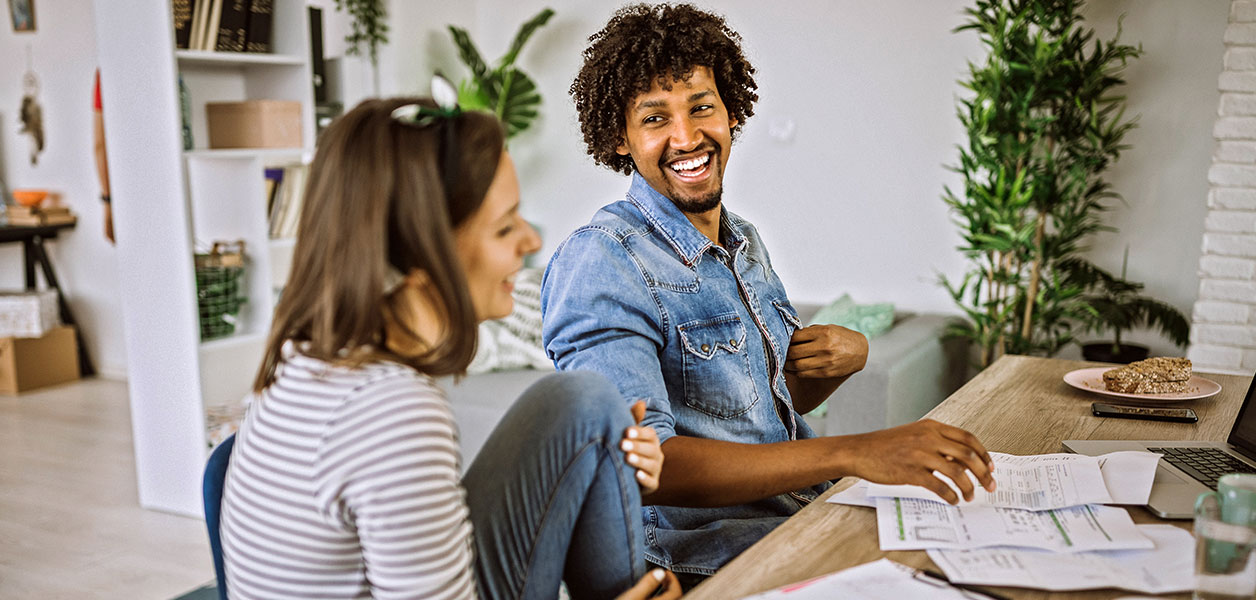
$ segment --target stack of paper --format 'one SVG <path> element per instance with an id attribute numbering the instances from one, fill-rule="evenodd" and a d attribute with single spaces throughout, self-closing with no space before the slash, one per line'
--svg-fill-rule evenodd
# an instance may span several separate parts
<path id="1" fill-rule="evenodd" d="M 862 482 L 829 498 L 832 503 L 876 507 L 880 546 L 883 551 L 925 549 L 953 582 L 1066 590 L 1113 587 L 1155 594 L 1190 589 L 1193 571 L 1190 533 L 1172 526 L 1136 526 L 1125 509 L 1103 504 L 1146 504 L 1160 455 L 1146 452 L 1118 452 L 1098 457 L 1064 454 L 1021 456 L 993 453 L 996 492 L 987 492 L 974 482 L 974 500 L 951 506 L 934 493 L 920 486 L 891 486 Z"/>
<path id="2" fill-rule="evenodd" d="M 1002 548 L 967 550 L 929 550 L 928 554 L 953 583 L 1024 587 L 1059 591 L 1094 589 L 1110 587 L 1152 594 L 1160 594 L 1192 590 L 1194 585 L 1193 540 L 1190 532 L 1172 525 L 1138 525 L 1139 530 L 1154 542 L 1155 550 L 1094 552 L 1067 554 L 1030 550 Z"/>

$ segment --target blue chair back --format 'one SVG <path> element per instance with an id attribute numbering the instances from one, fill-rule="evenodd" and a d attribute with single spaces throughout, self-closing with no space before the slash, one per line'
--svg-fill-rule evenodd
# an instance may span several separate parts
<path id="1" fill-rule="evenodd" d="M 235 440 L 234 434 L 225 439 L 220 445 L 213 450 L 207 462 L 203 478 L 203 495 L 204 511 L 216 576 L 218 596 L 220 600 L 227 600 L 227 592 L 221 540 L 219 527 L 220 523 L 221 504 L 226 473 Z"/>

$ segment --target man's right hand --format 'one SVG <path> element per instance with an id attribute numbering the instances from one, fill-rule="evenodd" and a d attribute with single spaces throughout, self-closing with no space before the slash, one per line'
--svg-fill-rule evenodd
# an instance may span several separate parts
<path id="1" fill-rule="evenodd" d="M 633 586 L 615 598 L 618 600 L 673 600 L 681 597 L 682 593 L 681 587 L 673 572 L 657 568 L 650 571 Z"/>
<path id="2" fill-rule="evenodd" d="M 957 504 L 959 499 L 951 488 L 932 473 L 935 471 L 950 478 L 962 492 L 965 500 L 973 500 L 974 486 L 964 471 L 971 471 L 986 490 L 993 492 L 996 486 L 992 475 L 993 463 L 986 449 L 974 435 L 962 429 L 927 419 L 909 424 L 850 437 L 848 446 L 851 456 L 851 474 L 875 483 L 890 484 L 910 484 L 926 487 L 951 504 Z"/>

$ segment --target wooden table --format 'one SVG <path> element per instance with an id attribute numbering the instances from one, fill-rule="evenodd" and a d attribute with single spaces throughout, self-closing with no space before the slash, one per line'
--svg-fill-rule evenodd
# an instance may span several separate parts
<path id="1" fill-rule="evenodd" d="M 1215 397 L 1186 404 L 1200 416 L 1197 424 L 1092 417 L 1089 404 L 1101 397 L 1069 387 L 1061 378 L 1070 370 L 1103 365 L 1092 363 L 1005 355 L 925 416 L 966 429 L 977 435 L 989 450 L 1021 455 L 1060 452 L 1063 439 L 1225 440 L 1252 379 L 1248 377 L 1209 374 L 1224 389 Z M 919 568 L 936 568 L 924 551 L 879 551 L 874 509 L 832 504 L 821 501 L 859 480 L 846 477 L 816 502 L 808 506 L 688 594 L 686 600 L 732 600 L 886 557 Z M 1007 597 L 1031 599 L 1048 598 L 1105 599 L 1132 594 L 1117 590 L 1059 593 L 1013 588 L 990 588 Z M 1168 522 L 1189 529 L 1190 521 L 1161 521 L 1143 507 L 1129 508 L 1135 523 Z M 1189 594 L 1164 597 L 1187 598 Z"/>

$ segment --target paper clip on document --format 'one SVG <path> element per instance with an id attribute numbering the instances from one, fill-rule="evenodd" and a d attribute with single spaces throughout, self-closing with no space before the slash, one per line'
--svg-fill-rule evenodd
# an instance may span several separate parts
<path id="1" fill-rule="evenodd" d="M 975 600 L 1011 600 L 1004 596 L 969 585 L 952 583 L 941 573 L 925 570 L 914 570 L 912 574 L 913 578 L 923 583 L 939 588 L 951 588 L 957 590 L 963 597 Z"/>

